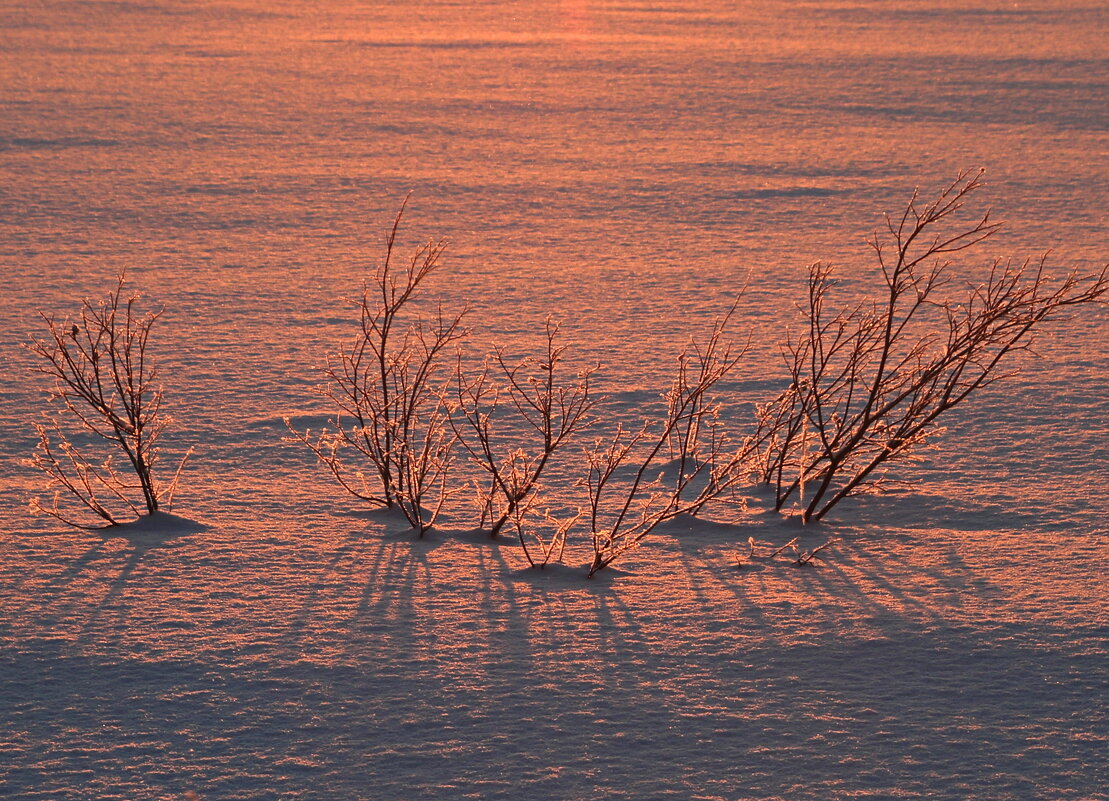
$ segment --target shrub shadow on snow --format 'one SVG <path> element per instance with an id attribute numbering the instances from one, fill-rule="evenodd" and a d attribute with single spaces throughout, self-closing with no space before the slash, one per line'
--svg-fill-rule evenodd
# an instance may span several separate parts
<path id="1" fill-rule="evenodd" d="M 653 533 L 655 537 L 673 540 L 679 544 L 695 545 L 699 542 L 727 542 L 746 547 L 749 536 L 754 536 L 757 541 L 778 542 L 784 543 L 796 537 L 802 542 L 822 537 L 826 538 L 837 533 L 834 526 L 815 524 L 803 524 L 797 516 L 784 515 L 768 510 L 750 508 L 740 517 L 729 522 L 713 520 L 710 509 L 705 516 L 681 515 L 659 525 Z"/>
<path id="2" fill-rule="evenodd" d="M 410 540 L 414 543 L 433 543 L 441 544 L 444 539 L 449 536 L 449 532 L 435 528 L 428 529 L 421 538 L 400 510 L 383 507 L 357 508 L 352 509 L 342 507 L 329 510 L 338 516 L 362 520 L 375 525 L 356 532 L 362 537 L 376 537 L 389 540 Z"/>
<path id="3" fill-rule="evenodd" d="M 96 577 L 104 588 L 104 594 L 88 610 L 82 625 L 82 631 L 95 629 L 109 609 L 115 608 L 136 570 L 150 552 L 163 548 L 176 547 L 178 540 L 210 530 L 209 524 L 166 512 L 156 512 L 131 522 L 79 534 L 87 541 L 91 538 L 92 542 L 82 554 L 66 561 L 64 567 L 37 590 L 33 603 L 44 609 L 56 603 L 60 605 L 44 615 L 39 622 L 46 627 L 57 625 L 80 605 L 78 601 L 67 598 L 74 583 L 83 577 Z M 119 547 L 119 539 L 127 542 L 123 549 Z M 25 611 L 33 606 L 29 600 L 24 606 Z"/>
<path id="4" fill-rule="evenodd" d="M 438 526 L 431 530 L 439 536 L 472 545 L 498 548 L 505 546 L 519 546 L 519 540 L 515 533 L 502 531 L 494 537 L 488 528 L 475 527 L 467 528 L 451 528 Z"/>
<path id="5" fill-rule="evenodd" d="M 410 525 L 400 512 L 383 507 L 351 508 L 341 506 L 337 508 L 331 508 L 330 511 L 338 516 L 374 521 L 393 527 L 404 525 Z"/>
<path id="6" fill-rule="evenodd" d="M 182 516 L 166 512 L 159 511 L 149 515 L 143 515 L 135 520 L 115 525 L 87 530 L 67 528 L 23 532 L 21 536 L 34 537 L 81 537 L 94 536 L 104 540 L 119 538 L 126 539 L 134 544 L 155 547 L 157 544 L 181 537 L 206 531 L 211 528 L 208 524 Z"/>
<path id="7" fill-rule="evenodd" d="M 131 522 L 100 531 L 116 536 L 121 536 L 134 541 L 154 542 L 206 531 L 210 528 L 208 524 L 175 514 L 159 511 Z"/>
<path id="8" fill-rule="evenodd" d="M 747 513 L 733 524 L 721 525 L 697 518 L 699 534 L 716 530 L 726 533 L 730 530 L 742 535 L 741 542 L 752 532 L 743 533 L 752 526 L 763 532 L 777 532 L 790 538 L 811 532 L 818 536 L 866 536 L 889 537 L 897 531 L 938 529 L 972 532 L 1009 530 L 1052 531 L 1057 528 L 1060 516 L 1056 510 L 1045 509 L 1040 512 L 1003 506 L 978 496 L 965 499 L 950 493 L 926 493 L 903 489 L 849 498 L 823 521 L 802 523 L 797 510 L 788 508 L 780 512 L 773 512 L 773 491 L 765 485 L 760 484 L 741 488 L 735 494 L 747 504 Z M 666 525 L 675 533 L 692 530 L 676 521 Z M 712 518 L 712 506 L 706 508 L 706 517 Z"/>
<path id="9" fill-rule="evenodd" d="M 734 595 L 755 621 L 777 606 L 809 606 L 815 608 L 843 608 L 881 632 L 912 622 L 946 626 L 970 609 L 1004 598 L 1007 590 L 974 564 L 974 543 L 981 543 L 983 564 L 993 561 L 988 532 L 936 530 L 927 533 L 918 529 L 889 532 L 873 525 L 838 525 L 830 521 L 804 525 L 796 518 L 785 518 L 769 510 L 759 510 L 735 524 L 722 524 L 696 518 L 679 518 L 660 527 L 657 545 L 672 550 L 677 569 L 682 570 L 694 592 L 726 591 Z M 809 562 L 799 566 L 797 556 L 834 539 L 839 539 Z M 795 539 L 795 547 L 774 554 Z M 756 541 L 753 555 L 749 547 L 748 537 Z M 927 558 L 914 557 L 926 547 Z M 915 539 L 929 540 L 918 549 Z"/>
<path id="10" fill-rule="evenodd" d="M 628 572 L 609 566 L 598 572 L 591 578 L 587 576 L 588 564 L 573 565 L 562 563 L 551 563 L 543 567 L 526 567 L 510 570 L 506 575 L 506 579 L 511 582 L 527 583 L 535 586 L 556 589 L 571 588 L 583 588 L 597 589 L 609 587 L 615 581 L 630 574 Z"/>
<path id="11" fill-rule="evenodd" d="M 978 497 L 964 500 L 947 494 L 930 494 L 914 492 L 892 492 L 884 494 L 868 495 L 851 499 L 849 508 L 838 509 L 825 521 L 829 529 L 845 524 L 860 528 L 890 527 L 920 529 L 946 529 L 971 532 L 1006 530 L 1043 531 L 1051 530 L 1058 521 L 1058 517 L 1049 508 L 1040 513 L 1003 507 Z"/>

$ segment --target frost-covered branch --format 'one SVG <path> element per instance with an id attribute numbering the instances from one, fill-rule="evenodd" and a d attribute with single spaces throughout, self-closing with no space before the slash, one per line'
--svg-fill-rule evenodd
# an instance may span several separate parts
<path id="1" fill-rule="evenodd" d="M 887 218 L 886 235 L 871 238 L 884 285 L 881 296 L 841 311 L 828 311 L 828 297 L 835 284 L 831 268 L 819 263 L 810 267 L 804 329 L 782 345 L 792 382 L 776 400 L 759 409 L 760 474 L 775 489 L 777 510 L 796 498 L 804 520 L 819 520 L 847 496 L 874 489 L 887 462 L 910 459 L 941 430 L 935 421 L 984 387 L 1013 374 L 1002 369 L 1010 355 L 1029 348 L 1040 325 L 1076 306 L 1103 301 L 1109 289 L 1109 267 L 1087 276 L 1075 272 L 1056 278 L 1049 275 L 1043 259 L 1021 263 L 995 261 L 985 281 L 950 297 L 952 262 L 938 257 L 980 244 L 999 229 L 988 213 L 961 224 L 953 219 L 980 185 L 981 173 L 964 172 L 931 203 L 921 208 L 915 193 L 900 218 Z"/>
<path id="2" fill-rule="evenodd" d="M 325 382 L 316 390 L 336 408 L 328 426 L 318 433 L 295 430 L 287 420 L 291 440 L 308 446 L 346 492 L 374 504 L 399 510 L 421 536 L 433 525 L 443 504 L 455 438 L 448 421 L 441 370 L 444 350 L 468 333 L 462 322 L 466 311 L 448 316 L 440 306 L 432 320 L 421 317 L 406 321 L 402 314 L 420 287 L 438 266 L 445 243 L 432 241 L 416 249 L 406 266 L 396 267 L 396 238 L 407 203 L 406 199 L 385 238 L 385 258 L 355 304 L 359 311 L 359 335 L 328 357 L 324 370 Z M 351 452 L 369 468 L 369 476 L 361 468 L 349 466 L 342 456 Z"/>
<path id="3" fill-rule="evenodd" d="M 168 484 L 157 481 L 154 470 L 159 454 L 158 441 L 171 420 L 161 413 L 163 393 L 148 353 L 149 333 L 162 311 L 141 313 L 137 310 L 138 294 L 124 295 L 125 276 L 120 274 L 116 288 L 100 301 L 83 300 L 77 318 L 59 321 L 40 312 L 49 335 L 33 338 L 27 347 L 41 359 L 36 369 L 53 380 L 51 399 L 60 403 L 62 409 L 48 416 L 46 425 L 36 424 L 40 444 L 30 462 L 48 476 L 55 495 L 49 506 L 36 499 L 32 507 L 76 528 L 92 529 L 119 524 L 124 518 L 153 513 L 171 502 L 187 452 Z M 64 510 L 61 502 L 66 498 L 101 522 L 86 523 Z M 74 421 L 81 440 L 89 441 L 78 445 L 62 425 L 62 419 Z M 93 455 L 100 445 L 106 445 L 108 454 Z M 122 472 L 114 465 L 121 459 L 128 467 Z"/>

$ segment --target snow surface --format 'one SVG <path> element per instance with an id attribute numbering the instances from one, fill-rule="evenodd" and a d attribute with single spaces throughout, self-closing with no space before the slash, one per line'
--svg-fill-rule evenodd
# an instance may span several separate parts
<path id="1" fill-rule="evenodd" d="M 432 235 L 451 239 L 445 263 L 425 302 L 472 306 L 470 350 L 535 348 L 548 312 L 560 318 L 578 364 L 600 361 L 604 426 L 632 425 L 657 405 L 673 358 L 689 335 L 703 331 L 749 277 L 735 336 L 753 335 L 753 351 L 734 384 L 736 426 L 781 385 L 774 345 L 791 319 L 809 260 L 842 263 L 846 296 L 864 291 L 874 269 L 862 239 L 919 184 L 927 193 L 967 166 L 986 165 L 990 183 L 981 200 L 1010 224 L 989 250 L 964 265 L 973 278 L 991 255 L 1033 256 L 1051 247 L 1053 265 L 1093 267 L 1105 258 L 1106 8 L 1087 2 L 870 2 L 401 4 L 157 3 L 0 4 L 0 655 L 0 798 L 358 799 L 1109 799 L 1109 619 L 1104 574 L 1109 555 L 1109 326 L 1103 309 L 1058 324 L 1018 375 L 966 407 L 897 493 L 845 503 L 826 523 L 806 529 L 770 514 L 757 491 L 740 523 L 675 521 L 595 581 L 583 579 L 586 544 L 572 541 L 565 565 L 530 572 L 517 546 L 472 535 L 473 514 L 460 502 L 425 540 L 343 498 L 305 451 L 282 443 L 284 417 L 317 427 L 327 413 L 311 390 L 324 354 L 352 332 L 350 298 L 377 255 L 381 228 L 411 188 L 405 246 Z M 25 509 L 41 480 L 24 466 L 45 392 L 20 344 L 41 328 L 36 309 L 65 315 L 82 295 L 106 292 L 119 268 L 165 313 L 154 334 L 173 427 L 166 456 L 196 445 L 171 516 L 93 533 L 67 531 Z M 840 536 L 820 566 L 804 569 L 765 555 L 796 536 L 806 548 Z M 749 535 L 759 542 L 757 559 L 736 567 Z M 569 486 L 575 455 L 553 474 Z"/>

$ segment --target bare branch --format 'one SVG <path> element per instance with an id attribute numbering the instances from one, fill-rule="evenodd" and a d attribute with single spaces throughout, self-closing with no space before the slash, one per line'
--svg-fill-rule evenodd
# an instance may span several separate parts
<path id="1" fill-rule="evenodd" d="M 1007 356 L 1030 348 L 1037 327 L 1076 306 L 1104 301 L 1109 285 L 1107 269 L 1084 277 L 1074 272 L 1055 280 L 1046 273 L 1044 259 L 1019 265 L 995 260 L 986 283 L 971 287 L 957 300 L 936 295 L 940 289 L 949 289 L 951 263 L 936 256 L 964 250 L 989 238 L 999 227 L 987 214 L 961 225 L 953 221 L 971 193 L 981 187 L 981 173 L 964 172 L 931 203 L 921 208 L 915 193 L 898 220 L 887 218 L 887 237 L 872 239 L 885 284 L 884 296 L 828 316 L 826 298 L 835 284 L 830 269 L 821 263 L 811 266 L 804 333 L 782 344 L 792 383 L 777 399 L 759 409 L 756 439 L 760 477 L 775 488 L 777 510 L 795 498 L 801 504 L 803 520 L 819 520 L 844 498 L 874 488 L 888 462 L 910 459 L 941 431 L 935 420 L 980 389 L 1013 374 L 1000 369 Z"/>
<path id="2" fill-rule="evenodd" d="M 528 357 L 515 364 L 508 364 L 502 348 L 471 378 L 465 377 L 460 357 L 456 364 L 456 379 L 448 421 L 469 458 L 488 478 L 490 490 L 478 492 L 483 525 L 488 518 L 491 537 L 496 537 L 507 522 L 513 521 L 523 541 L 521 508 L 533 504 L 541 477 L 557 451 L 592 422 L 592 411 L 596 402 L 592 393 L 591 378 L 595 368 L 584 369 L 571 377 L 562 377 L 560 369 L 566 347 L 557 343 L 559 326 L 549 317 L 545 325 L 545 349 L 542 357 Z M 524 447 L 505 448 L 499 441 L 507 434 L 497 426 L 507 427 L 515 442 L 530 440 Z"/>
<path id="3" fill-rule="evenodd" d="M 587 493 L 587 514 L 594 557 L 588 573 L 590 577 L 639 545 L 659 524 L 683 514 L 694 514 L 749 475 L 756 442 L 752 437 L 735 444 L 727 440 L 717 422 L 719 401 L 715 394 L 719 385 L 736 367 L 748 347 L 734 349 L 723 341 L 724 333 L 738 305 L 738 300 L 715 323 L 705 343 L 692 342 L 678 358 L 675 378 L 666 396 L 667 414 L 660 422 L 646 422 L 637 433 L 630 435 L 621 428 L 611 440 L 597 442 L 587 454 L 588 468 L 583 484 Z M 630 481 L 618 486 L 613 482 L 619 470 L 626 467 L 634 472 Z M 662 454 L 670 455 L 668 464 L 662 464 Z"/>
<path id="4" fill-rule="evenodd" d="M 34 501 L 34 508 L 77 528 L 93 528 L 121 523 L 127 515 L 153 514 L 163 503 L 170 504 L 188 453 L 179 463 L 172 481 L 164 485 L 156 479 L 154 471 L 159 455 L 158 441 L 170 420 L 161 414 L 162 388 L 153 384 L 157 374 L 147 355 L 150 332 L 162 311 L 137 313 L 138 294 L 124 295 L 125 275 L 119 275 L 115 290 L 97 302 L 84 298 L 76 318 L 59 321 L 40 312 L 47 329 L 47 337 L 34 337 L 26 347 L 40 358 L 36 370 L 52 379 L 51 398 L 60 404 L 60 409 L 47 417 L 48 426 L 38 425 L 39 447 L 30 463 L 45 473 L 57 491 L 49 507 Z M 78 431 L 107 449 L 108 457 L 94 457 L 84 448 L 79 448 L 61 428 L 63 416 L 76 422 Z M 102 521 L 98 524 L 87 524 L 60 510 L 60 498 L 67 497 Z M 134 478 L 128 478 L 115 470 L 113 458 L 122 454 Z M 123 506 L 127 513 L 110 509 L 111 503 Z M 51 446 L 51 437 L 59 442 L 57 450 Z"/>
<path id="5" fill-rule="evenodd" d="M 385 236 L 385 252 L 383 260 L 355 303 L 359 317 L 359 335 L 328 357 L 323 371 L 325 380 L 316 390 L 337 409 L 326 428 L 317 435 L 296 430 L 286 421 L 291 434 L 285 441 L 298 442 L 309 448 L 345 491 L 370 503 L 399 510 L 421 537 L 434 523 L 447 496 L 446 483 L 456 439 L 450 427 L 440 375 L 443 351 L 468 333 L 463 323 L 466 311 L 450 316 L 440 307 L 431 320 L 418 316 L 405 322 L 403 313 L 421 285 L 437 268 L 444 249 L 443 241 L 431 241 L 417 248 L 404 268 L 395 266 L 396 241 L 407 203 L 406 198 Z M 370 475 L 345 463 L 342 452 L 352 452 L 369 465 Z"/>

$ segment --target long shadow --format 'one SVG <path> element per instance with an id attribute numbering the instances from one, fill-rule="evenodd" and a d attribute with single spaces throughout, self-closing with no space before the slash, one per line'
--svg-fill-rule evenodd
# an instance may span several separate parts
<path id="1" fill-rule="evenodd" d="M 117 599 L 121 596 L 129 580 L 149 549 L 145 547 L 134 547 L 128 554 L 122 567 L 108 585 L 107 590 L 93 609 L 91 613 L 83 622 L 80 639 L 99 629 L 101 620 L 107 614 L 108 610 L 115 608 Z M 121 619 L 126 616 L 126 610 L 120 610 Z"/>
<path id="2" fill-rule="evenodd" d="M 927 603 L 907 592 L 904 587 L 892 581 L 881 572 L 877 563 L 855 558 L 851 555 L 842 554 L 837 558 L 828 560 L 818 567 L 805 567 L 804 571 L 810 582 L 820 586 L 826 595 L 847 599 L 861 607 L 871 609 L 877 621 L 899 621 L 912 616 L 936 623 L 942 622 L 944 618 L 942 608 L 933 603 Z M 892 606 L 875 597 L 875 590 L 884 593 L 896 601 Z M 845 563 L 855 571 L 853 576 L 846 568 Z M 858 579 L 859 575 L 865 580 L 865 584 Z"/>
<path id="3" fill-rule="evenodd" d="M 964 607 L 968 592 L 989 598 L 1001 596 L 1002 591 L 983 577 L 974 575 L 974 570 L 952 547 L 945 551 L 943 564 L 923 569 L 937 581 L 945 581 L 950 585 L 948 604 L 956 608 Z"/>
<path id="4" fill-rule="evenodd" d="M 792 548 L 775 555 L 776 551 L 796 539 L 797 552 L 809 550 L 840 534 L 835 527 L 818 524 L 802 525 L 798 518 L 786 518 L 770 511 L 756 510 L 737 523 L 723 524 L 697 519 L 678 519 L 665 530 L 681 554 L 680 560 L 692 587 L 697 588 L 706 580 L 741 603 L 745 614 L 758 629 L 761 637 L 775 639 L 775 620 L 764 611 L 766 599 L 780 597 L 786 587 L 793 587 L 795 592 L 812 594 L 813 583 L 820 586 L 820 591 L 837 602 L 843 600 L 837 584 L 829 580 L 828 567 L 840 559 L 844 543 L 837 545 L 837 550 L 827 551 L 809 564 L 802 566 L 795 564 L 796 554 Z M 837 578 L 854 588 L 851 597 L 885 613 L 889 611 L 866 595 L 842 569 L 836 569 Z M 717 564 L 711 564 L 704 554 L 707 547 L 726 552 Z M 709 592 L 694 589 L 706 605 L 712 605 Z M 748 538 L 755 539 L 754 552 L 750 550 Z"/>
<path id="5" fill-rule="evenodd" d="M 59 573 L 47 581 L 41 589 L 36 589 L 34 599 L 29 598 L 15 610 L 15 617 L 24 617 L 33 608 L 40 608 L 51 603 L 51 596 L 59 595 L 61 590 L 68 586 L 86 570 L 90 564 L 97 560 L 102 553 L 108 538 L 102 536 L 80 556 L 72 561 Z M 13 588 L 13 597 L 34 573 L 29 570 Z"/>
<path id="6" fill-rule="evenodd" d="M 430 647 L 426 637 L 430 611 L 418 602 L 433 598 L 433 576 L 427 555 L 444 543 L 432 533 L 422 538 L 391 536 L 374 541 L 371 550 L 366 555 L 370 567 L 368 575 L 360 581 L 361 586 L 357 607 L 347 623 L 348 631 L 364 634 L 387 632 L 398 626 L 401 632 L 410 632 L 411 644 L 419 649 Z M 359 641 L 359 637 L 351 637 L 352 641 Z"/>
<path id="7" fill-rule="evenodd" d="M 361 532 L 350 531 L 343 539 L 337 548 L 330 552 L 324 563 L 315 573 L 315 578 L 304 594 L 303 601 L 288 621 L 279 647 L 287 651 L 297 650 L 297 646 L 300 639 L 299 633 L 303 632 L 321 605 L 321 600 L 326 590 L 334 584 L 329 578 L 337 575 L 340 564 L 353 556 L 357 547 L 365 542 L 366 536 Z"/>
<path id="8" fill-rule="evenodd" d="M 103 615 L 114 606 L 116 601 L 123 592 L 133 574 L 149 553 L 168 546 L 181 538 L 208 530 L 208 525 L 164 513 L 159 514 L 130 523 L 104 530 L 104 541 L 121 538 L 127 542 L 130 550 L 122 567 L 109 584 L 107 590 L 81 628 L 82 635 L 96 630 Z"/>
<path id="9" fill-rule="evenodd" d="M 737 564 L 726 564 L 715 570 L 708 569 L 708 563 L 699 549 L 686 544 L 679 544 L 684 553 L 680 561 L 681 567 L 703 608 L 710 606 L 710 596 L 701 586 L 701 582 L 706 575 L 714 582 L 715 587 L 733 596 L 742 607 L 745 616 L 770 636 L 769 620 L 764 613 L 760 604 L 753 600 L 747 589 L 749 583 L 756 582 L 764 592 L 766 576 L 762 575 L 768 566 L 760 562 L 747 562 L 742 568 Z M 697 569 L 698 562 L 703 569 Z M 737 552 L 742 546 L 737 546 Z"/>
<path id="10" fill-rule="evenodd" d="M 831 523 L 842 517 L 859 526 L 888 526 L 893 524 L 905 528 L 908 521 L 914 529 L 947 529 L 970 532 L 1000 530 L 1048 531 L 1052 529 L 1053 516 L 1047 511 L 1036 513 L 1012 509 L 993 504 L 965 500 L 945 495 L 934 495 L 904 491 L 879 495 L 870 495 L 845 499 L 826 519 Z"/>
<path id="11" fill-rule="evenodd" d="M 837 536 L 842 540 L 826 557 L 803 571 L 812 583 L 821 586 L 824 592 L 837 598 L 846 597 L 891 619 L 909 616 L 941 623 L 946 619 L 945 609 L 961 605 L 967 589 L 972 589 L 978 593 L 996 592 L 986 580 L 972 578 L 974 570 L 945 543 L 938 550 L 945 555 L 943 564 L 912 562 L 892 548 L 882 548 L 880 553 L 867 555 L 866 546 L 897 539 L 901 549 L 913 549 L 915 540 L 935 539 L 929 532 L 939 526 L 937 520 L 921 519 L 919 529 L 905 531 L 876 533 L 874 523 L 853 519 L 850 526 L 840 526 L 834 520 L 812 527 L 817 540 Z M 942 589 L 920 588 L 919 579 L 925 576 Z M 897 602 L 892 607 L 875 598 L 875 594 L 883 594 Z M 914 509 L 919 508 L 919 495 L 903 502 Z M 971 532 L 980 530 L 981 526 L 971 526 L 964 530 Z M 947 507 L 941 501 L 936 510 L 943 512 Z M 932 552 L 937 550 L 933 541 L 929 546 Z"/>
<path id="12" fill-rule="evenodd" d="M 321 506 L 321 510 L 329 513 L 342 521 L 347 521 L 339 547 L 329 551 L 324 563 L 316 571 L 316 579 L 308 589 L 305 602 L 297 616 L 298 620 L 307 620 L 317 606 L 317 601 L 328 587 L 335 584 L 327 579 L 340 574 L 339 566 L 344 560 L 357 558 L 364 545 L 380 545 L 392 543 L 408 543 L 414 551 L 430 551 L 443 543 L 443 537 L 433 530 L 420 538 L 399 512 L 382 507 L 352 508 L 344 505 L 336 506 L 328 504 Z M 372 568 L 375 572 L 380 566 L 376 561 Z"/>
<path id="13" fill-rule="evenodd" d="M 542 699 L 549 692 L 560 701 L 552 713 L 590 717 L 589 731 L 599 731 L 614 725 L 609 714 L 612 708 L 639 707 L 656 721 L 660 731 L 673 730 L 680 722 L 665 688 L 672 673 L 682 669 L 673 663 L 673 654 L 653 650 L 651 639 L 625 598 L 622 586 L 634 592 L 633 580 L 626 572 L 610 566 L 590 580 L 585 566 L 550 565 L 545 569 L 508 567 L 503 553 L 495 552 L 488 558 L 491 565 L 502 568 L 499 585 L 505 585 L 507 609 L 516 620 L 507 620 L 506 633 L 524 640 L 515 650 L 518 668 L 526 672 Z M 533 618 L 525 621 L 525 611 Z"/>
<path id="14" fill-rule="evenodd" d="M 299 659 L 311 642 L 320 636 L 322 626 L 334 629 L 331 636 L 355 643 L 382 620 L 403 618 L 414 624 L 416 616 L 410 605 L 419 585 L 428 585 L 432 577 L 427 556 L 448 541 L 442 533 L 432 530 L 420 538 L 397 513 L 382 509 L 351 510 L 334 510 L 340 519 L 349 521 L 342 536 L 327 544 L 310 545 L 321 558 L 311 569 L 311 583 L 295 593 L 297 601 L 295 611 L 281 626 L 274 647 L 280 652 Z"/>
<path id="15" fill-rule="evenodd" d="M 908 565 L 904 558 L 888 551 L 869 559 L 861 549 L 874 538 L 855 525 L 846 530 L 828 523 L 804 526 L 769 513 L 755 514 L 741 525 L 721 525 L 678 521 L 666 530 L 681 553 L 681 562 L 691 585 L 705 604 L 710 598 L 698 586 L 707 576 L 740 600 L 759 622 L 769 622 L 760 611 L 760 605 L 745 588 L 757 581 L 759 594 L 766 592 L 770 571 L 789 571 L 800 590 L 804 585 L 838 603 L 847 600 L 872 612 L 877 619 L 895 620 L 910 617 L 939 623 L 943 621 L 947 601 L 969 585 L 964 578 L 971 571 L 952 553 L 945 568 Z M 710 570 L 702 555 L 707 544 L 733 545 L 736 553 L 746 551 L 746 536 L 753 536 L 759 544 L 755 556 L 744 560 L 742 566 L 723 564 L 719 570 Z M 788 554 L 770 560 L 768 550 L 785 544 L 795 537 L 799 539 L 798 549 L 805 550 L 836 536 L 842 538 L 840 542 L 809 565 L 797 566 Z M 916 581 L 900 582 L 890 574 L 911 576 L 914 572 L 950 587 L 940 599 L 929 599 L 913 591 Z M 952 586 L 952 572 L 964 579 Z M 890 559 L 897 559 L 896 570 L 890 570 Z M 859 536 L 856 547 L 852 547 L 853 534 Z M 894 603 L 883 603 L 882 596 L 892 599 Z M 986 589 L 979 582 L 975 588 L 979 591 Z"/>
<path id="16" fill-rule="evenodd" d="M 104 556 L 108 542 L 121 539 L 127 543 L 128 555 L 121 570 L 109 584 L 107 592 L 96 605 L 91 616 L 80 628 L 84 631 L 96 624 L 107 605 L 114 601 L 147 553 L 163 547 L 180 538 L 202 532 L 208 528 L 205 524 L 163 513 L 132 522 L 91 532 L 97 539 L 87 551 L 68 565 L 62 572 L 50 579 L 34 600 L 27 599 L 16 614 L 26 615 L 34 608 L 45 607 L 66 594 L 65 590 Z M 49 628 L 56 625 L 82 604 L 83 598 L 73 599 L 51 615 L 40 618 L 39 625 Z"/>

